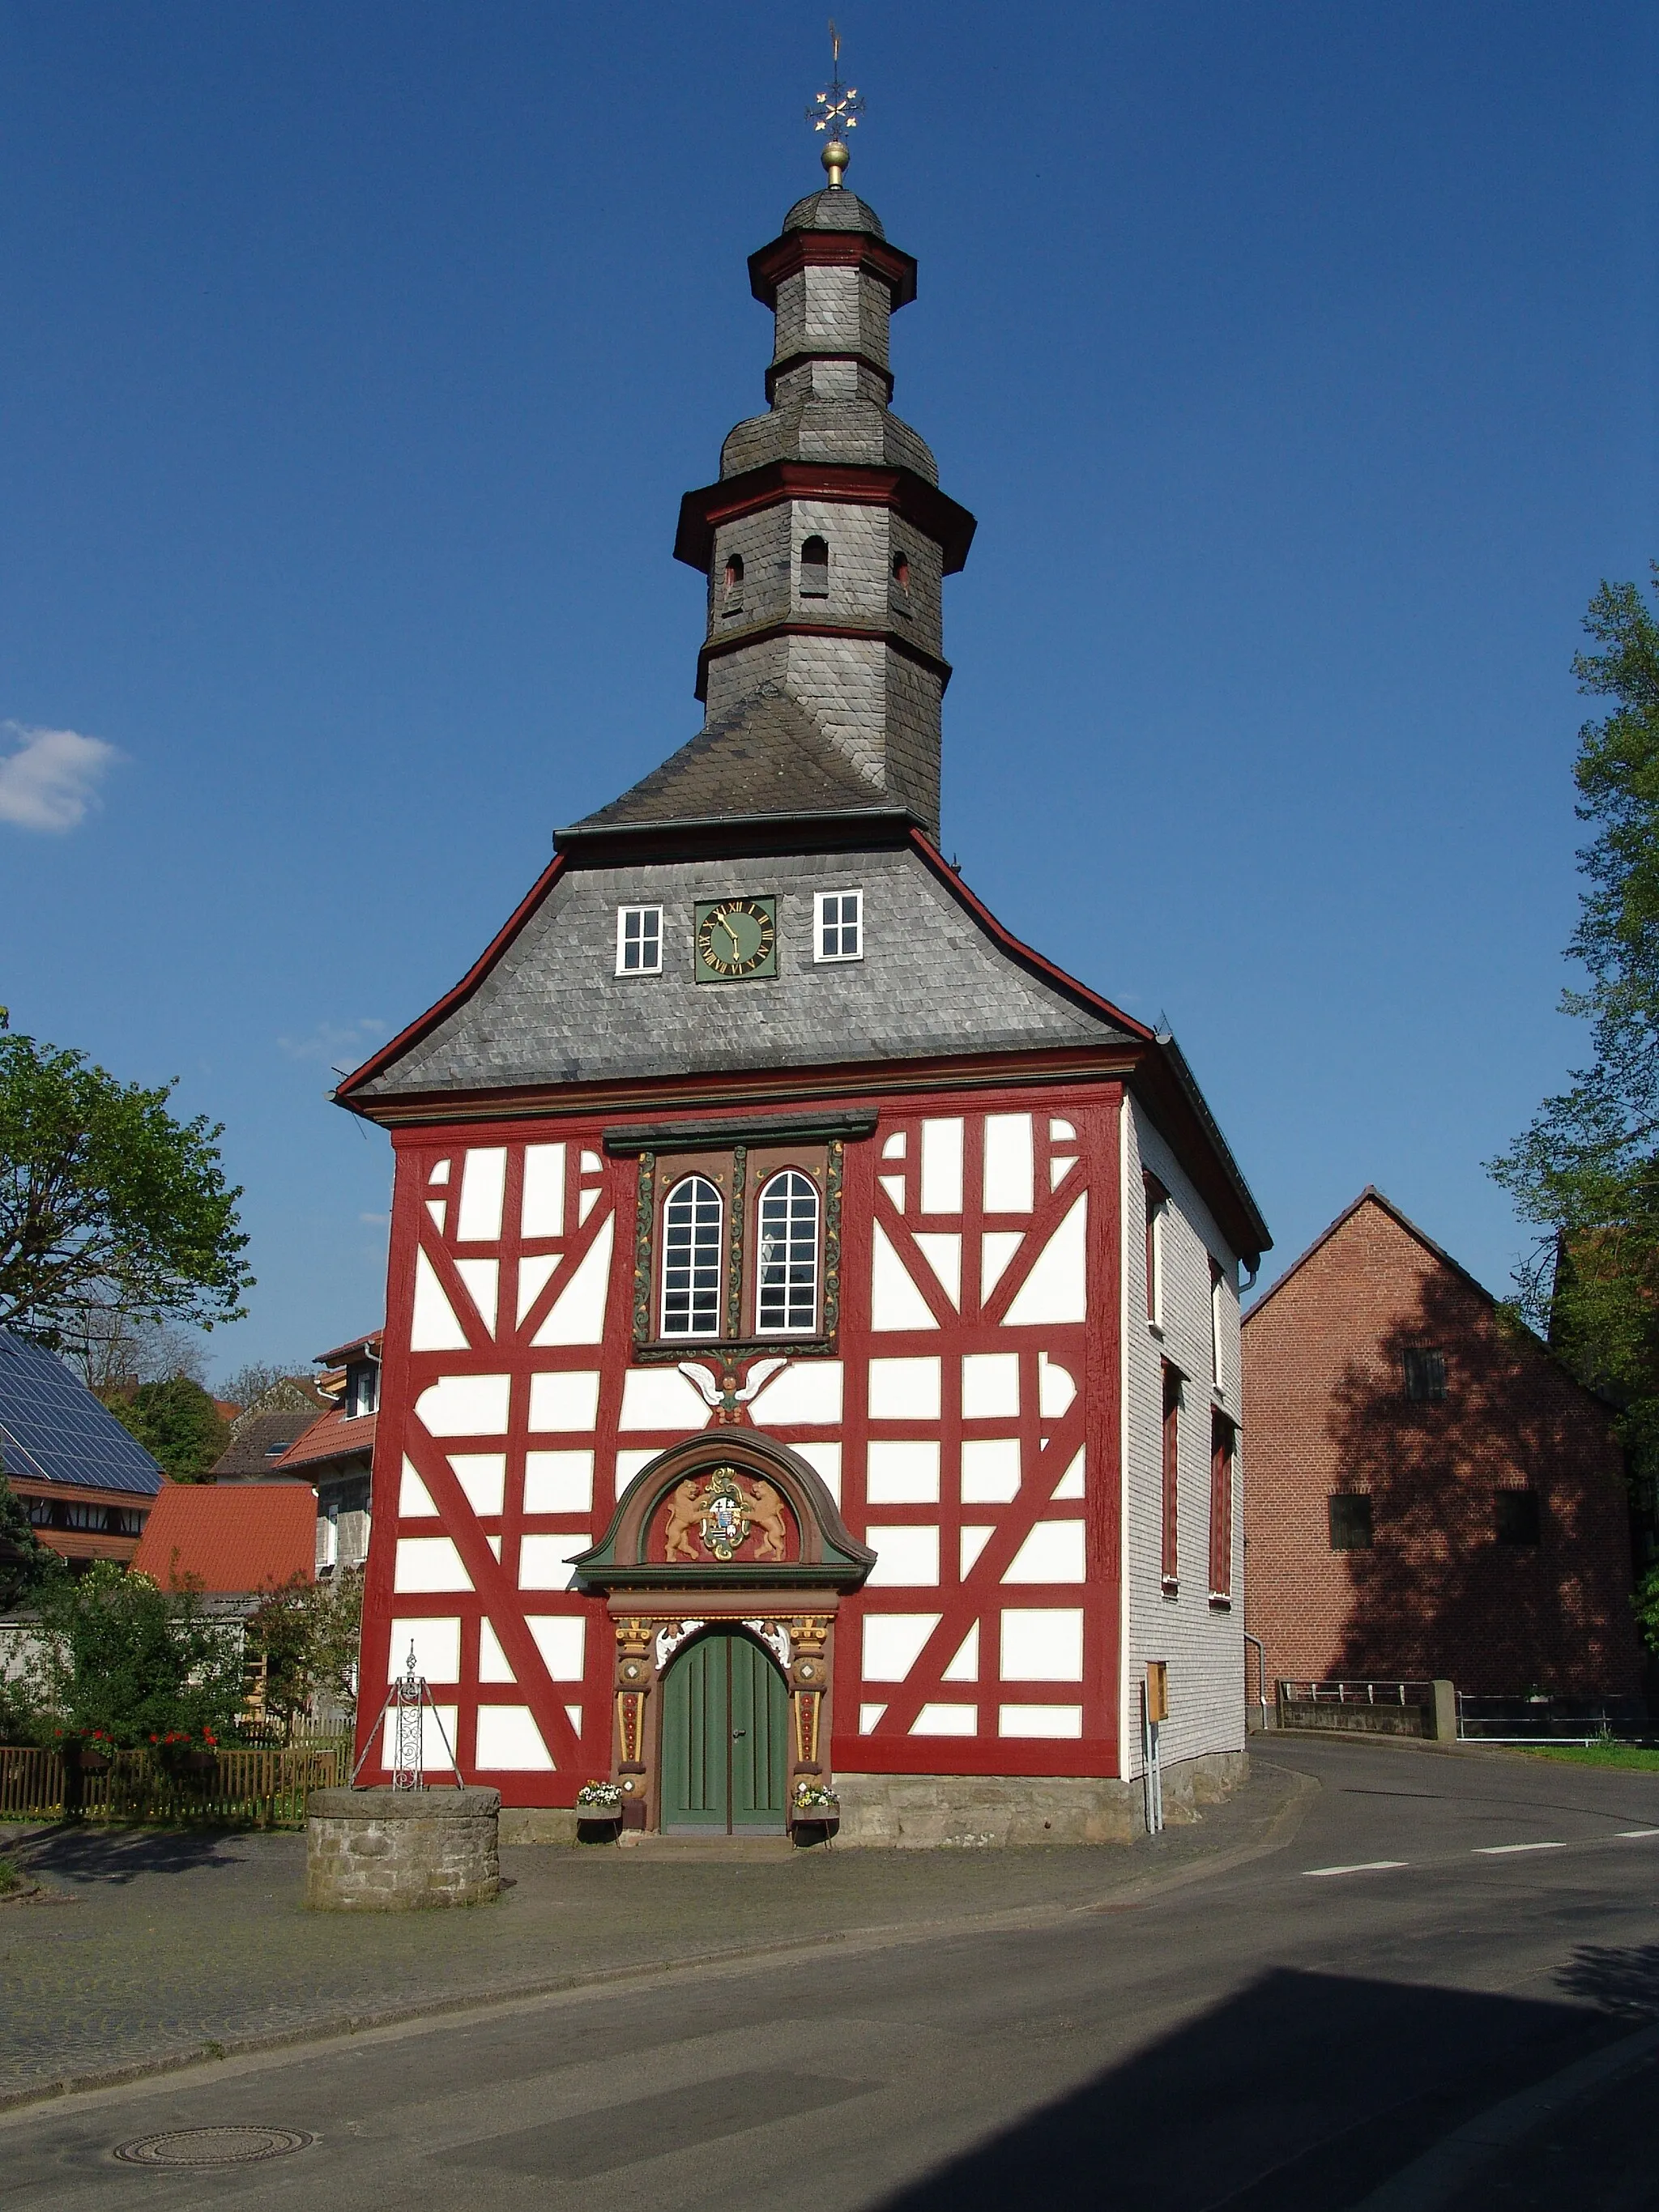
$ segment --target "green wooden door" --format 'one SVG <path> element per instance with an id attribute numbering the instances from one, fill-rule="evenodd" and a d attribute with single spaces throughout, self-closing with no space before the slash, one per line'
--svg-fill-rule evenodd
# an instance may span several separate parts
<path id="1" fill-rule="evenodd" d="M 787 1694 L 781 1674 L 767 1653 L 745 1635 L 720 1632 L 702 1638 L 678 1655 L 664 1679 L 661 1747 L 662 1823 L 665 1828 L 782 1832 L 787 1764 Z"/>

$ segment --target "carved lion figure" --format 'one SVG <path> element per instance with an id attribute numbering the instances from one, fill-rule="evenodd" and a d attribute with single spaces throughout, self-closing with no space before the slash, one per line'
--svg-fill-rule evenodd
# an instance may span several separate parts
<path id="1" fill-rule="evenodd" d="M 671 1563 L 679 1557 L 697 1564 L 700 1555 L 691 1535 L 700 1518 L 704 1499 L 696 1480 L 689 1477 L 677 1484 L 671 1499 L 665 1532 L 665 1559 Z"/>
<path id="2" fill-rule="evenodd" d="M 749 1516 L 758 1534 L 757 1557 L 781 1560 L 786 1557 L 787 1526 L 784 1500 L 776 1488 L 766 1480 L 756 1479 L 752 1483 Z"/>

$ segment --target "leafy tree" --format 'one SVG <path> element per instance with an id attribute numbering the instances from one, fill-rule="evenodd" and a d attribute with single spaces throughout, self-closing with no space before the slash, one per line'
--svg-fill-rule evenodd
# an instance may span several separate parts
<path id="1" fill-rule="evenodd" d="M 1522 1309 L 1585 1382 L 1606 1390 L 1621 1407 L 1620 1431 L 1639 1486 L 1650 1497 L 1659 1463 L 1659 623 L 1635 583 L 1603 584 L 1591 600 L 1584 627 L 1598 650 L 1578 653 L 1573 665 L 1583 690 L 1613 701 L 1611 712 L 1581 726 L 1575 771 L 1579 818 L 1596 827 L 1578 862 L 1587 883 L 1567 957 L 1583 964 L 1589 986 L 1564 992 L 1563 1009 L 1590 1024 L 1594 1060 L 1572 1073 L 1571 1088 L 1545 1101 L 1529 1128 L 1490 1169 L 1542 1235 L 1516 1276 Z M 1659 1646 L 1659 1583 L 1647 1613 L 1649 1638 Z"/>
<path id="2" fill-rule="evenodd" d="M 248 1649 L 264 1654 L 266 1662 L 265 1707 L 289 1734 L 295 1720 L 307 1711 L 319 1694 L 349 1716 L 355 1716 L 363 1577 L 361 1569 L 342 1570 L 326 1583 L 312 1583 L 301 1577 L 268 1595 L 247 1622 Z"/>
<path id="3" fill-rule="evenodd" d="M 208 1617 L 196 1590 L 163 1590 L 148 1577 L 100 1560 L 81 1577 L 55 1579 L 44 1592 L 40 1609 L 43 1633 L 35 1679 L 40 1704 L 72 1735 L 101 1734 L 119 1747 L 143 1745 L 170 1731 L 211 1732 L 223 1737 L 234 1729 L 242 1696 L 240 1643 L 230 1624 Z"/>
<path id="4" fill-rule="evenodd" d="M 112 1392 L 104 1402 L 175 1481 L 198 1482 L 208 1473 L 230 1442 L 230 1426 L 219 1413 L 214 1400 L 199 1383 L 181 1374 L 166 1381 L 141 1384 L 130 1396 Z"/>
<path id="5" fill-rule="evenodd" d="M 200 1116 L 182 1122 L 167 1110 L 173 1084 L 150 1089 L 123 1083 L 77 1052 L 42 1045 L 26 1035 L 0 1035 L 0 1327 L 15 1327 L 55 1350 L 86 1331 L 89 1316 L 124 1316 L 129 1321 L 183 1320 L 204 1328 L 241 1317 L 240 1294 L 250 1285 L 235 1205 L 241 1191 L 226 1183 L 216 1142 L 223 1131 Z"/>
<path id="6" fill-rule="evenodd" d="M 261 1362 L 248 1362 L 222 1379 L 217 1395 L 245 1413 L 253 1410 L 262 1398 L 279 1386 L 294 1384 L 296 1370 Z"/>
<path id="7" fill-rule="evenodd" d="M 0 1468 L 0 1607 L 9 1607 L 32 1596 L 63 1569 L 60 1556 L 39 1541 L 22 1503 L 13 1494 L 3 1472 Z"/>

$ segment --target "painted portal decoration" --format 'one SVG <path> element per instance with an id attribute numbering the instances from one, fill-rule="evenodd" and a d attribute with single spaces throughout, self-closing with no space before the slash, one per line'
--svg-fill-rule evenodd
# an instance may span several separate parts
<path id="1" fill-rule="evenodd" d="M 702 1479 L 690 1476 L 675 1485 L 659 1510 L 660 1541 L 650 1547 L 652 1553 L 667 1565 L 727 1565 L 742 1556 L 756 1561 L 781 1562 L 799 1557 L 799 1536 L 793 1516 L 780 1490 L 759 1477 L 744 1478 L 735 1468 L 723 1464 Z"/>

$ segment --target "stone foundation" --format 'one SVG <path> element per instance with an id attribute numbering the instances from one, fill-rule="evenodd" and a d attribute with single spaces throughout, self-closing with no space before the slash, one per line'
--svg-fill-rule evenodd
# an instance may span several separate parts
<path id="1" fill-rule="evenodd" d="M 500 1816 L 500 1842 L 504 1845 L 532 1844 L 574 1845 L 578 1840 L 576 1813 L 568 1808 L 503 1808 Z"/>
<path id="2" fill-rule="evenodd" d="M 477 1904 L 493 1900 L 499 1893 L 498 1824 L 501 1795 L 494 1789 L 477 1788 L 397 1791 L 378 1787 L 371 1790 L 333 1789 L 311 1792 L 307 1801 L 307 1905 L 321 1910 L 393 1911 Z"/>
<path id="3" fill-rule="evenodd" d="M 991 1848 L 1012 1845 L 1128 1844 L 1145 1833 L 1145 1804 L 1142 1782 L 1064 1777 L 934 1777 L 836 1773 L 841 1815 L 836 1845 L 872 1848 Z M 1210 1753 L 1163 1766 L 1163 1792 L 1165 1825 L 1182 1825 L 1199 1819 L 1198 1807 L 1221 1802 L 1248 1778 L 1249 1753 L 1243 1751 Z"/>

